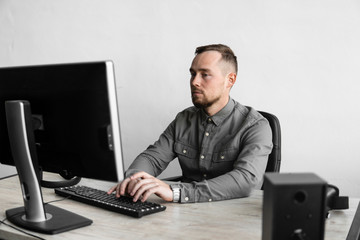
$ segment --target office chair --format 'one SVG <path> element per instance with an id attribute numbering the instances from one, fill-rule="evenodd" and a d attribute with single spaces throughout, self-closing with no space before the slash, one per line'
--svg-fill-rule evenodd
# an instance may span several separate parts
<path id="1" fill-rule="evenodd" d="M 270 127 L 272 131 L 272 136 L 273 148 L 268 158 L 268 161 L 265 172 L 278 172 L 280 171 L 281 159 L 281 132 L 280 123 L 277 117 L 274 115 L 270 113 L 262 111 L 258 111 L 262 116 L 268 120 Z M 264 185 L 264 183 L 261 188 L 263 191 Z"/>
<path id="2" fill-rule="evenodd" d="M 272 131 L 272 137 L 273 147 L 272 151 L 269 156 L 267 166 L 265 172 L 278 172 L 280 171 L 281 159 L 281 132 L 280 123 L 277 117 L 274 115 L 270 113 L 261 111 L 258 111 L 261 115 L 267 119 L 270 125 L 270 127 Z"/>
<path id="3" fill-rule="evenodd" d="M 258 111 L 262 116 L 268 120 L 270 127 L 272 131 L 272 136 L 273 148 L 268 158 L 268 161 L 265 172 L 278 172 L 280 171 L 281 159 L 281 132 L 280 123 L 277 117 L 274 115 L 270 113 L 262 111 Z M 182 176 L 175 176 L 173 177 L 169 177 L 162 180 L 169 181 L 180 181 L 182 180 Z M 262 188 L 260 189 L 263 189 L 263 185 Z"/>

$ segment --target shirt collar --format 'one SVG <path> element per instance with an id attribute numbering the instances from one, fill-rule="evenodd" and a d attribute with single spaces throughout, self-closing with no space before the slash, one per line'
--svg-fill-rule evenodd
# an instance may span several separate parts
<path id="1" fill-rule="evenodd" d="M 235 105 L 235 103 L 233 99 L 231 98 L 229 98 L 229 100 L 225 107 L 223 108 L 213 116 L 208 116 L 203 109 L 201 109 L 202 121 L 203 125 L 204 124 L 207 122 L 213 122 L 216 126 L 220 125 L 223 121 L 223 120 L 227 118 L 233 110 Z"/>

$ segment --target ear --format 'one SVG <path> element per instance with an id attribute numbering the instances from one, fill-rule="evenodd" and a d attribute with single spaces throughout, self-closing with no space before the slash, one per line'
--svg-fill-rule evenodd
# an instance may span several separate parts
<path id="1" fill-rule="evenodd" d="M 228 74 L 227 77 L 227 86 L 230 88 L 235 84 L 236 80 L 236 73 L 232 73 L 232 72 Z"/>

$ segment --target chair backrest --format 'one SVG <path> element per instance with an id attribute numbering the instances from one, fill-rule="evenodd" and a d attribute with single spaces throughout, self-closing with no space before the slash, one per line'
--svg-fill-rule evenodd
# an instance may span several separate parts
<path id="1" fill-rule="evenodd" d="M 278 172 L 280 171 L 281 159 L 281 132 L 280 123 L 277 117 L 274 115 L 270 113 L 261 111 L 258 111 L 261 115 L 267 119 L 270 125 L 270 127 L 272 131 L 272 137 L 273 147 L 272 151 L 269 156 L 267 165 L 266 170 L 266 172 Z"/>

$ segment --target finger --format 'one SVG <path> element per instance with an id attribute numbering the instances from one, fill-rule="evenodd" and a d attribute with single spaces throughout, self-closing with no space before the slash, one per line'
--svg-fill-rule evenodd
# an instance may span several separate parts
<path id="1" fill-rule="evenodd" d="M 110 194 L 114 192 L 115 190 L 116 192 L 116 190 L 118 186 L 119 185 L 116 185 L 112 187 L 108 190 L 107 194 Z"/>
<path id="2" fill-rule="evenodd" d="M 136 180 L 130 180 L 128 184 L 126 190 L 128 195 L 129 193 L 129 196 L 131 192 L 137 182 Z"/>
<path id="3" fill-rule="evenodd" d="M 130 177 L 132 180 L 140 178 L 146 179 L 147 178 L 153 178 L 153 176 L 143 171 L 139 172 L 138 172 L 134 174 Z"/>
<path id="4" fill-rule="evenodd" d="M 119 197 L 121 196 L 119 195 L 125 195 L 125 191 L 127 187 L 129 182 L 131 181 L 129 180 L 131 179 L 127 178 L 125 179 L 121 182 L 121 183 L 117 185 L 116 196 Z"/>
<path id="5" fill-rule="evenodd" d="M 149 189 L 142 194 L 141 201 L 144 202 L 149 198 L 151 194 L 158 192 L 160 187 L 159 184 L 155 183 L 158 186 L 155 186 Z"/>
<path id="6" fill-rule="evenodd" d="M 121 183 L 117 185 L 116 193 L 116 197 L 118 198 L 122 195 L 124 194 L 121 194 L 121 189 L 120 191 L 121 185 Z"/>
<path id="7" fill-rule="evenodd" d="M 134 196 L 140 188 L 144 185 L 154 182 L 152 179 L 138 179 L 137 178 L 136 183 L 133 187 L 130 193 L 131 196 Z"/>
<path id="8" fill-rule="evenodd" d="M 135 202 L 141 197 L 142 197 L 141 201 L 144 202 L 152 193 L 156 191 L 156 189 L 158 186 L 158 184 L 154 182 L 151 182 L 151 183 L 144 185 L 140 188 L 139 189 L 136 193 L 133 198 L 134 203 Z M 148 193 L 146 192 L 151 191 Z"/>
<path id="9" fill-rule="evenodd" d="M 118 184 L 108 190 L 107 194 L 109 194 L 109 195 L 113 193 L 114 191 L 116 196 L 116 197 L 120 197 L 120 193 L 119 188 L 120 188 L 120 184 Z"/>

